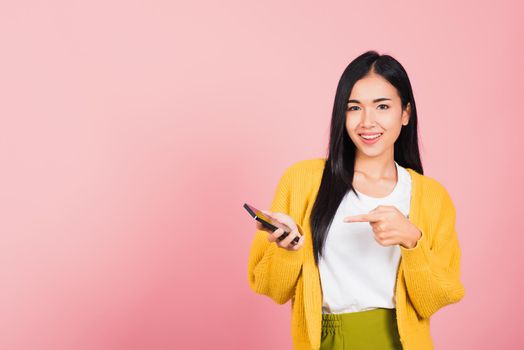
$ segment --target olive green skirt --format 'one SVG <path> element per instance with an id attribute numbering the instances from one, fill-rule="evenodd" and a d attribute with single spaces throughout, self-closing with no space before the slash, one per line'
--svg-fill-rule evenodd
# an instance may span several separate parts
<path id="1" fill-rule="evenodd" d="M 338 314 L 322 314 L 322 325 L 321 346 L 319 350 L 401 350 L 402 348 L 398 331 L 395 309 L 378 308 L 370 310 Z"/>

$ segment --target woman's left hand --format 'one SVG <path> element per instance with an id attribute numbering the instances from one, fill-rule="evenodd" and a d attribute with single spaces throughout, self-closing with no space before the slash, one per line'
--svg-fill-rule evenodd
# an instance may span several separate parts
<path id="1" fill-rule="evenodd" d="M 374 237 L 377 242 L 383 246 L 389 246 L 399 244 L 408 249 L 415 247 L 422 234 L 420 230 L 394 206 L 380 205 L 367 214 L 348 216 L 344 218 L 344 222 L 369 222 L 374 233 Z"/>

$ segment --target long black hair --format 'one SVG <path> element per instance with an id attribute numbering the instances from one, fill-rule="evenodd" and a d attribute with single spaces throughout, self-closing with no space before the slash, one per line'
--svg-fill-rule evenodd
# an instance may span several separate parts
<path id="1" fill-rule="evenodd" d="M 313 247 L 316 265 L 322 253 L 329 227 L 344 196 L 347 192 L 352 190 L 357 194 L 352 186 L 356 151 L 356 147 L 350 138 L 346 130 L 346 113 L 349 96 L 355 83 L 362 78 L 372 72 L 381 76 L 396 88 L 401 99 L 402 109 L 409 103 L 411 107 L 409 123 L 401 128 L 401 132 L 394 145 L 394 159 L 400 166 L 413 169 L 420 174 L 423 174 L 418 145 L 417 124 L 417 112 L 411 85 L 407 73 L 401 64 L 390 55 L 380 55 L 375 51 L 367 51 L 356 58 L 345 69 L 339 81 L 336 92 L 332 114 L 330 132 L 329 148 L 320 186 L 312 211 L 310 219 L 313 237 Z"/>

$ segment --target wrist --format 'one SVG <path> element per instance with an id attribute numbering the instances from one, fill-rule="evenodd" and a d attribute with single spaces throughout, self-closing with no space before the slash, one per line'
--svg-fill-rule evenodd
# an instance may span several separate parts
<path id="1" fill-rule="evenodd" d="M 415 239 L 410 240 L 401 244 L 404 248 L 409 249 L 415 248 L 422 235 L 421 231 L 417 229 L 416 230 Z"/>
<path id="2" fill-rule="evenodd" d="M 415 247 L 416 243 L 405 243 L 401 244 L 405 249 L 411 249 Z"/>

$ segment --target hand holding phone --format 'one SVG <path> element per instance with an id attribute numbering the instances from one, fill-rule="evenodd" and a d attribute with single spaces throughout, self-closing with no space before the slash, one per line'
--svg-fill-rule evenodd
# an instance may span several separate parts
<path id="1" fill-rule="evenodd" d="M 276 242 L 279 247 L 289 250 L 298 250 L 303 244 L 305 237 L 301 235 L 295 222 L 290 216 L 283 213 L 274 212 L 274 213 L 264 210 L 260 210 L 246 203 L 245 202 L 244 207 L 257 222 L 257 229 L 265 231 L 269 233 L 268 240 L 272 242 Z"/>

